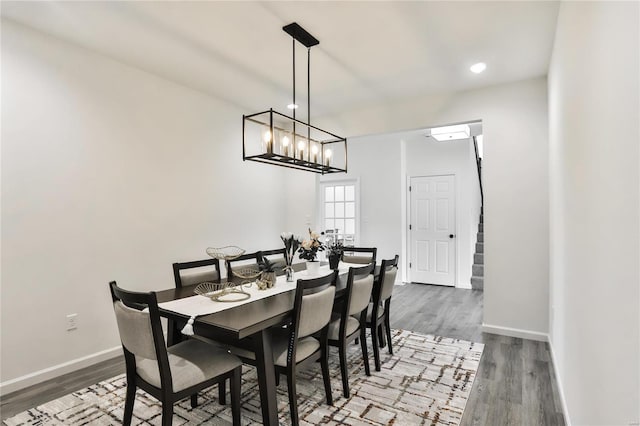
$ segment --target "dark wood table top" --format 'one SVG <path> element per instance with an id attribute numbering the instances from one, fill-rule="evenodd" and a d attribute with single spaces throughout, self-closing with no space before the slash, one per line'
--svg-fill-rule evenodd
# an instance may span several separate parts
<path id="1" fill-rule="evenodd" d="M 261 299 L 247 301 L 245 304 L 208 315 L 199 316 L 194 324 L 194 330 L 197 334 L 201 334 L 213 338 L 220 338 L 224 337 L 239 340 L 250 336 L 263 329 L 283 323 L 289 316 L 293 308 L 295 292 L 293 288 L 292 290 Z M 193 296 L 196 285 L 191 285 L 180 288 L 174 288 L 156 292 L 158 303 L 162 303 Z M 189 317 L 160 307 L 161 315 L 169 318 L 186 321 Z M 346 288 L 347 274 L 341 274 L 336 285 L 337 297 L 343 293 Z M 305 277 L 299 271 L 294 276 L 294 280 Z"/>

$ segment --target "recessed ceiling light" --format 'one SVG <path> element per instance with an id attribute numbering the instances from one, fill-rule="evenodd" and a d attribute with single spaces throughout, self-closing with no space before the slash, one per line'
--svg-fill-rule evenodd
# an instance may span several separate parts
<path id="1" fill-rule="evenodd" d="M 294 109 L 297 109 L 299 105 L 291 103 L 293 104 L 289 104 L 288 103 L 287 108 L 292 110 Z"/>
<path id="2" fill-rule="evenodd" d="M 474 73 L 478 74 L 482 72 L 486 69 L 486 65 L 484 62 L 480 62 L 475 64 L 470 67 L 470 71 L 471 71 Z"/>

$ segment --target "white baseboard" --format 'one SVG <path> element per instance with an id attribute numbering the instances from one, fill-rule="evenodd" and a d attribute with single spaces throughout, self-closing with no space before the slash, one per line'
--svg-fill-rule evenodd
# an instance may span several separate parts
<path id="1" fill-rule="evenodd" d="M 122 345 L 66 362 L 13 379 L 0 383 L 0 396 L 8 394 L 45 381 L 98 363 L 122 355 Z"/>
<path id="2" fill-rule="evenodd" d="M 549 342 L 548 334 L 544 333 L 527 330 L 506 327 L 491 325 L 483 323 L 482 327 L 482 331 L 488 333 L 520 338 L 538 341 Z"/>
<path id="3" fill-rule="evenodd" d="M 559 373 L 558 365 L 557 360 L 555 353 L 554 347 L 550 338 L 548 340 L 550 351 L 552 361 L 558 390 L 562 406 L 562 410 L 564 415 L 565 424 L 568 426 L 571 426 L 571 422 L 567 405 L 565 395 Z"/>
<path id="4" fill-rule="evenodd" d="M 472 287 L 471 283 L 460 283 L 454 288 L 465 289 L 472 289 Z"/>

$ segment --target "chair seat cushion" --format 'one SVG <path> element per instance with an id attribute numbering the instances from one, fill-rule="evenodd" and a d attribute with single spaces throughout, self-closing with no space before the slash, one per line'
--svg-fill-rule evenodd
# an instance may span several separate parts
<path id="1" fill-rule="evenodd" d="M 339 340 L 340 321 L 340 317 L 338 314 L 337 316 L 333 316 L 328 329 L 328 338 L 331 340 Z M 359 329 L 359 321 L 351 316 L 347 316 L 346 332 L 346 336 L 350 335 Z"/>
<path id="2" fill-rule="evenodd" d="M 289 331 L 286 329 L 274 329 L 272 332 L 272 345 L 274 364 L 285 368 L 287 364 L 287 356 L 289 336 Z M 320 347 L 320 342 L 316 339 L 309 336 L 298 340 L 296 351 L 296 364 L 302 361 L 317 351 Z M 245 359 L 251 361 L 255 361 L 255 353 L 250 350 L 234 346 L 230 348 L 231 353 Z"/>
<path id="3" fill-rule="evenodd" d="M 172 378 L 173 392 L 178 392 L 192 386 L 224 374 L 241 365 L 241 361 L 235 356 L 218 347 L 194 339 L 190 339 L 167 348 L 168 357 Z M 154 386 L 161 387 L 157 361 L 136 357 L 137 372 L 140 377 Z"/>
<path id="4" fill-rule="evenodd" d="M 289 335 L 288 330 L 279 331 L 273 335 L 273 350 L 274 364 L 278 366 L 285 367 L 287 366 L 287 358 Z M 313 337 L 309 336 L 297 340 L 295 364 L 297 364 L 310 356 L 320 349 L 320 342 Z"/>

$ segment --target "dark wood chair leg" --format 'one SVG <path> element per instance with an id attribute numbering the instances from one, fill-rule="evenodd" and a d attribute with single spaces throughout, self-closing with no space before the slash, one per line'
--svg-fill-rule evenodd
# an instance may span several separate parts
<path id="1" fill-rule="evenodd" d="M 377 331 L 377 327 L 375 323 L 372 323 L 370 328 L 372 339 L 373 348 L 374 356 L 374 362 L 376 371 L 381 371 L 380 355 L 378 338 Z"/>
<path id="2" fill-rule="evenodd" d="M 287 371 L 287 380 L 289 403 L 290 407 L 291 423 L 292 426 L 298 426 L 299 422 L 298 413 L 296 385 L 295 369 L 291 369 Z"/>
<path id="3" fill-rule="evenodd" d="M 369 361 L 368 356 L 368 351 L 366 341 L 366 328 L 365 324 L 361 321 L 360 330 L 360 334 L 361 346 L 363 357 L 363 358 L 365 365 L 365 372 L 367 376 L 371 376 Z"/>
<path id="4" fill-rule="evenodd" d="M 127 378 L 127 386 L 125 404 L 124 412 L 123 417 L 123 426 L 129 426 L 131 423 L 134 404 L 135 400 L 136 391 L 136 387 L 135 379 Z"/>
<path id="5" fill-rule="evenodd" d="M 386 346 L 385 337 L 384 333 L 383 324 L 379 324 L 376 328 L 377 328 L 378 336 L 380 344 L 380 348 L 384 348 Z"/>
<path id="6" fill-rule="evenodd" d="M 242 366 L 240 366 L 234 369 L 232 377 L 230 379 L 230 386 L 231 400 L 232 410 L 233 426 L 241 426 L 241 386 Z"/>
<path id="7" fill-rule="evenodd" d="M 224 380 L 218 383 L 218 394 L 219 404 L 221 405 L 225 405 L 226 403 L 226 380 Z"/>
<path id="8" fill-rule="evenodd" d="M 162 426 L 172 426 L 173 414 L 173 401 L 163 401 L 162 404 Z"/>
<path id="9" fill-rule="evenodd" d="M 198 396 L 197 393 L 192 395 L 191 396 L 190 400 L 191 402 L 191 406 L 192 408 L 196 408 L 198 404 L 197 400 Z"/>
<path id="10" fill-rule="evenodd" d="M 389 354 L 393 355 L 393 350 L 392 348 L 391 337 L 390 318 L 388 310 L 387 311 L 385 315 L 385 325 L 388 341 L 388 348 Z"/>
<path id="11" fill-rule="evenodd" d="M 330 382 L 330 376 L 328 364 L 328 349 L 324 349 L 320 360 L 326 396 L 328 405 L 333 405 L 332 392 Z"/>
<path id="12" fill-rule="evenodd" d="M 277 370 L 275 374 L 275 382 L 277 388 L 280 384 L 280 375 Z"/>
<path id="13" fill-rule="evenodd" d="M 345 398 L 350 398 L 350 392 L 348 380 L 347 362 L 346 355 L 346 346 L 347 342 L 341 340 L 339 348 L 339 353 L 341 374 L 343 389 L 343 394 Z"/>

